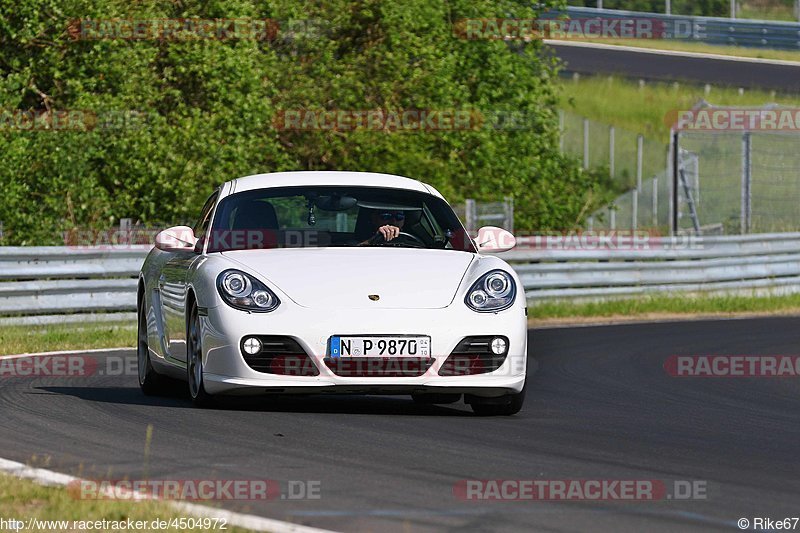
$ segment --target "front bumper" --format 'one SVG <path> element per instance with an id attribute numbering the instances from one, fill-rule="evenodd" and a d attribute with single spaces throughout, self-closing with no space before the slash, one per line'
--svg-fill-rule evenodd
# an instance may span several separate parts
<path id="1" fill-rule="evenodd" d="M 204 354 L 204 386 L 210 394 L 317 393 L 339 393 L 402 394 L 421 392 L 467 393 L 484 396 L 497 396 L 521 390 L 525 383 L 527 352 L 527 326 L 524 301 L 498 313 L 476 313 L 457 303 L 442 309 L 366 309 L 330 310 L 305 308 L 289 303 L 270 313 L 263 314 L 243 312 L 223 305 L 208 309 L 201 321 Z M 330 337 L 334 335 L 430 335 L 433 363 L 423 375 L 412 377 L 346 377 L 335 374 L 325 365 Z M 240 351 L 242 338 L 249 335 L 282 335 L 294 338 L 310 357 L 320 374 L 315 376 L 287 376 L 258 372 L 248 366 Z M 463 338 L 477 335 L 503 335 L 509 339 L 508 355 L 502 365 L 495 371 L 483 374 L 455 376 L 438 376 L 442 364 Z"/>

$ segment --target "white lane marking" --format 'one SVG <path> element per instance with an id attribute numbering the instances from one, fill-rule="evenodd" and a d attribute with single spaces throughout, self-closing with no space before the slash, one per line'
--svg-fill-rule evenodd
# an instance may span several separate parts
<path id="1" fill-rule="evenodd" d="M 183 511 L 197 516 L 226 519 L 229 524 L 254 531 L 280 533 L 332 533 L 331 531 L 295 524 L 288 522 L 234 512 L 201 505 L 165 500 L 164 502 L 179 511 Z M 72 483 L 78 483 L 86 480 L 76 477 L 44 469 L 30 467 L 22 463 L 0 458 L 0 471 L 19 478 L 28 479 L 45 486 L 66 486 Z"/>
<path id="2" fill-rule="evenodd" d="M 592 48 L 621 51 L 626 51 L 649 54 L 698 58 L 750 63 L 769 64 L 800 67 L 800 61 L 755 58 L 751 57 L 735 56 L 721 54 L 667 50 L 619 45 L 556 40 L 552 39 L 544 39 L 545 44 L 551 45 Z"/>

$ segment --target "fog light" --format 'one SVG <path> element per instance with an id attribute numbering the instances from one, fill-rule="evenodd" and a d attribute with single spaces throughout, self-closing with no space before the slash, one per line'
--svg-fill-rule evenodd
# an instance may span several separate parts
<path id="1" fill-rule="evenodd" d="M 491 340 L 491 349 L 494 354 L 499 355 L 504 354 L 507 348 L 507 342 L 502 337 L 496 337 Z"/>
<path id="2" fill-rule="evenodd" d="M 262 347 L 262 343 L 258 338 L 254 337 L 250 337 L 245 339 L 243 343 L 243 349 L 246 353 L 250 355 L 254 355 L 260 352 Z"/>

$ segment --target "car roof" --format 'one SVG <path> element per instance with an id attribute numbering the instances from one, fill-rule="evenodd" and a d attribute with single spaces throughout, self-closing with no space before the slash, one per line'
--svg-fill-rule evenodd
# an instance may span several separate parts
<path id="1" fill-rule="evenodd" d="M 431 194 L 441 197 L 437 190 L 417 180 L 400 176 L 380 173 L 345 171 L 292 171 L 252 175 L 236 179 L 229 182 L 230 188 L 223 186 L 223 190 L 227 189 L 229 194 L 257 189 L 279 187 L 324 185 L 333 186 L 337 185 L 354 186 L 372 186 L 412 190 Z"/>

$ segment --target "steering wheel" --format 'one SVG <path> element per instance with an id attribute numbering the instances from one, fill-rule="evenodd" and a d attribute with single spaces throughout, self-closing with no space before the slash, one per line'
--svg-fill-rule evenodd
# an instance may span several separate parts
<path id="1" fill-rule="evenodd" d="M 406 232 L 400 231 L 397 237 L 387 242 L 381 233 L 376 233 L 375 238 L 375 245 L 394 246 L 399 245 L 398 239 L 403 238 L 406 243 L 413 243 L 419 245 L 420 247 L 427 248 L 427 245 L 418 237 L 412 234 Z"/>

